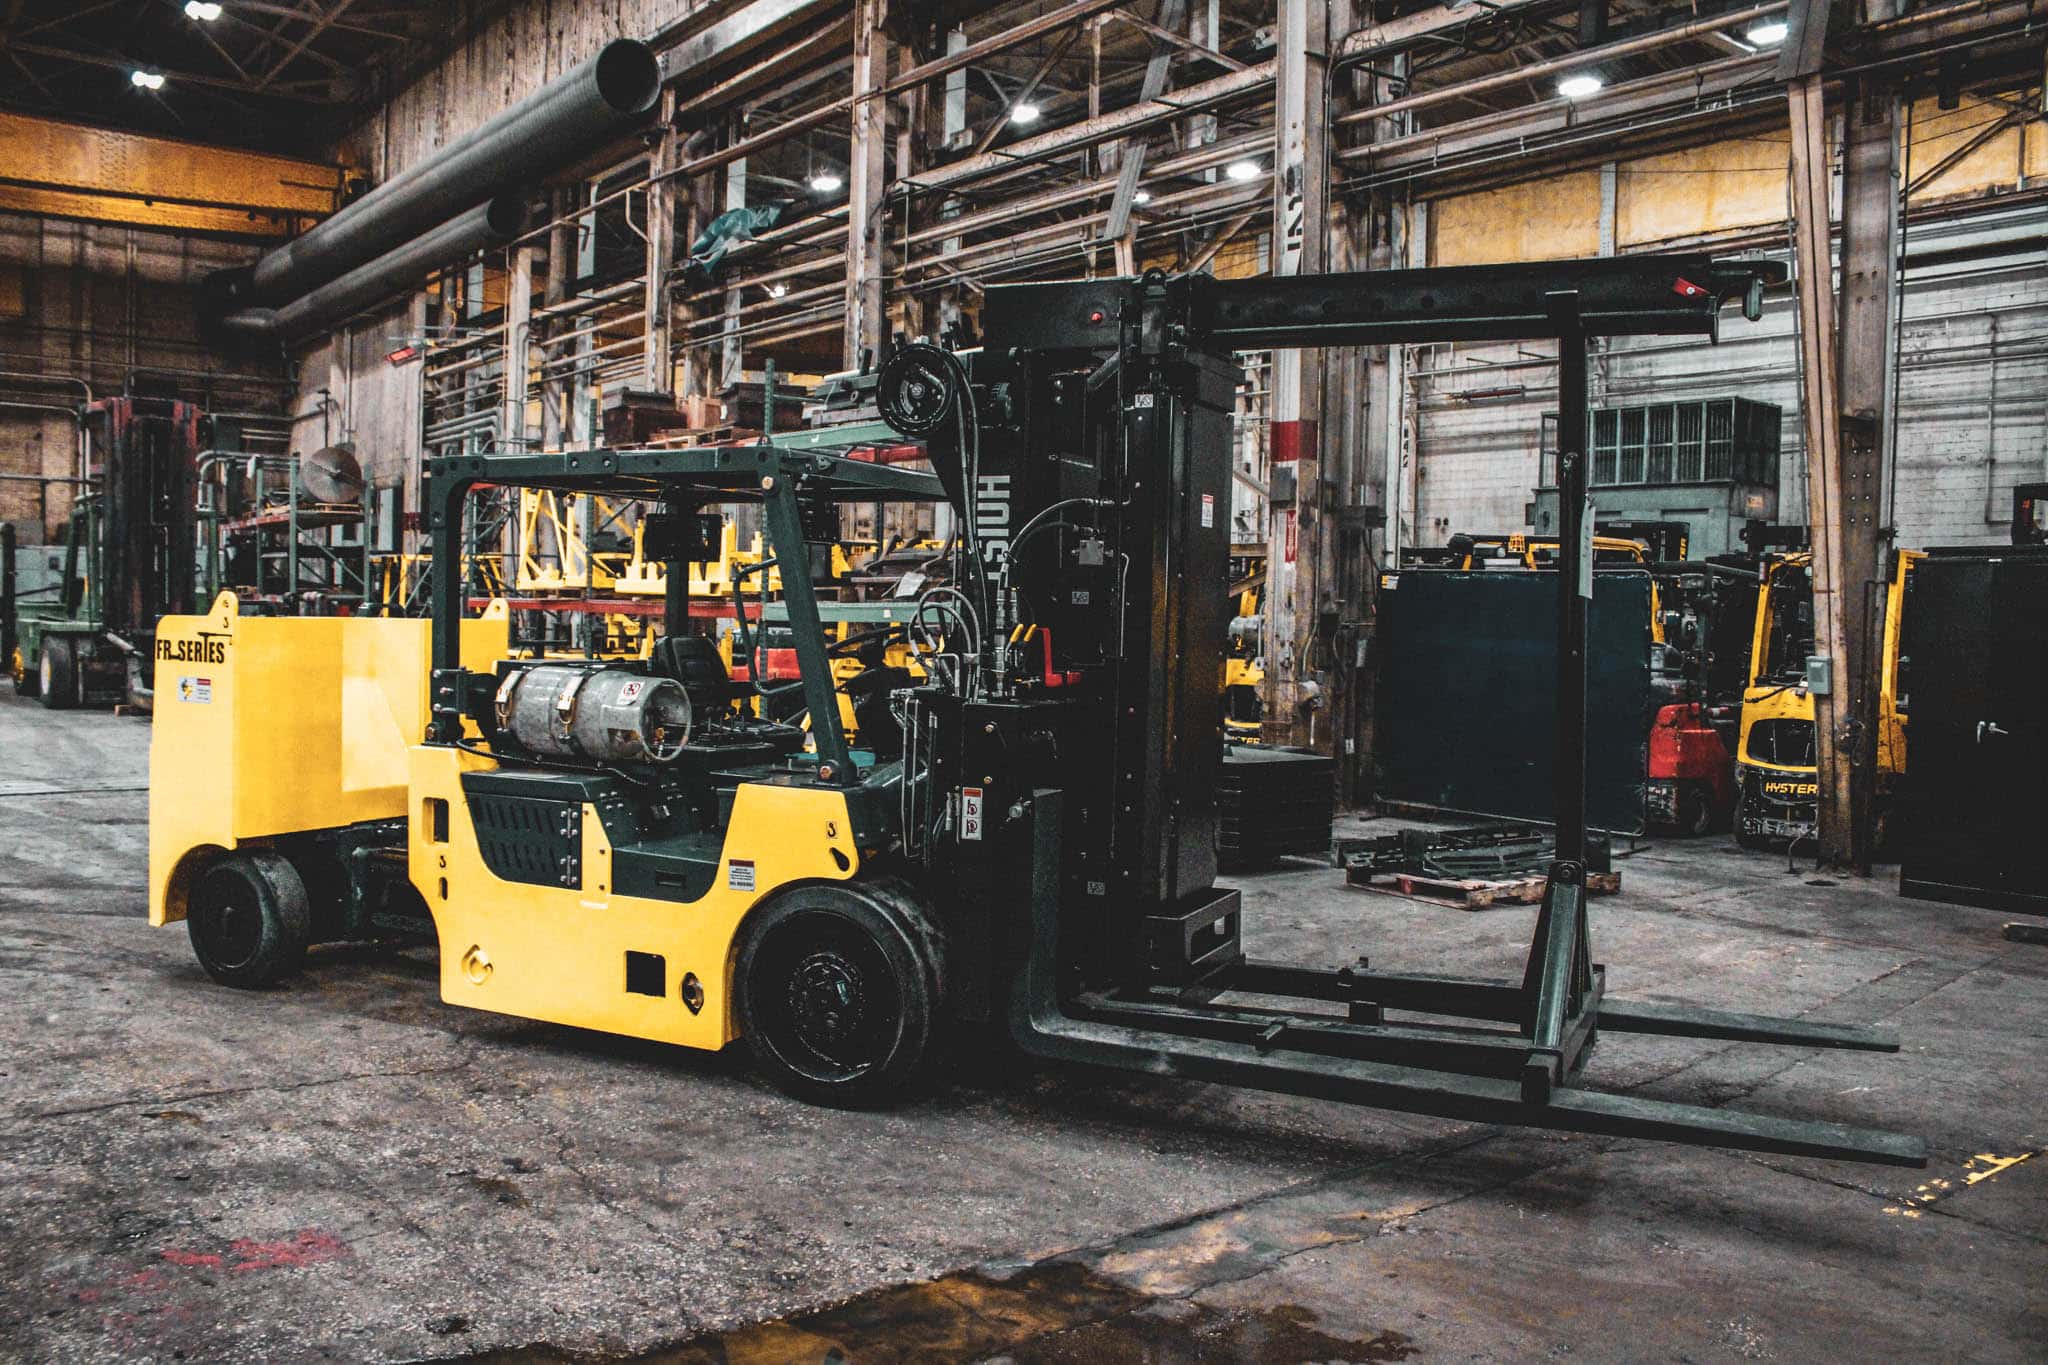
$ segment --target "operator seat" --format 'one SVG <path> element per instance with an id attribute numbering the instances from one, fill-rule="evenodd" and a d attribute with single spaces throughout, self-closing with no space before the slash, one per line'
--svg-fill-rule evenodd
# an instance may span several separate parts
<path id="1" fill-rule="evenodd" d="M 778 761 L 802 748 L 806 737 L 798 727 L 773 723 L 734 712 L 734 702 L 749 693 L 748 688 L 733 681 L 714 641 L 699 635 L 670 635 L 657 640 L 651 652 L 650 671 L 677 681 L 688 694 L 696 721 L 690 744 L 682 757 L 700 767 L 719 767 Z"/>

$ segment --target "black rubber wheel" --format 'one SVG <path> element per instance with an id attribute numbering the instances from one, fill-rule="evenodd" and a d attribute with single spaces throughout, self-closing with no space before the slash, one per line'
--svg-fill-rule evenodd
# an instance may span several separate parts
<path id="1" fill-rule="evenodd" d="M 270 985 L 300 969 L 311 936 L 312 918 L 305 886 L 290 861 L 267 848 L 232 853 L 218 860 L 199 877 L 188 896 L 187 925 L 194 951 L 202 967 L 218 982 L 235 988 L 252 989 Z"/>
<path id="2" fill-rule="evenodd" d="M 809 1102 L 847 1108 L 879 1107 L 900 1096 L 920 1079 L 936 1052 L 935 1037 L 944 1016 L 947 995 L 942 936 L 933 916 L 900 880 L 880 879 L 862 882 L 802 884 L 781 890 L 755 910 L 742 927 L 737 960 L 737 1008 L 742 1033 L 760 1068 L 780 1090 Z"/>
<path id="3" fill-rule="evenodd" d="M 1680 783 L 1677 796 L 1676 827 L 1680 834 L 1690 837 L 1701 837 L 1711 832 L 1714 816 L 1710 788 L 1703 782 L 1688 781 Z"/>
<path id="4" fill-rule="evenodd" d="M 78 702 L 78 680 L 73 642 L 62 636 L 46 636 L 43 640 L 38 663 L 38 692 L 43 706 L 48 709 L 73 709 Z"/>
<path id="5" fill-rule="evenodd" d="M 27 666 L 21 648 L 16 646 L 9 661 L 9 669 L 14 685 L 16 696 L 25 698 L 33 698 L 39 694 L 39 672 Z"/>

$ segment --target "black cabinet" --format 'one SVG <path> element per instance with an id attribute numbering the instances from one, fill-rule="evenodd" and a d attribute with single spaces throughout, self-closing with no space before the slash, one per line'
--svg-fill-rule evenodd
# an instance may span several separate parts
<path id="1" fill-rule="evenodd" d="M 2048 914 L 2048 549 L 1936 550 L 1916 566 L 1907 586 L 1902 638 L 1908 730 L 1899 833 L 1902 852 L 1901 891 L 1910 896 Z"/>

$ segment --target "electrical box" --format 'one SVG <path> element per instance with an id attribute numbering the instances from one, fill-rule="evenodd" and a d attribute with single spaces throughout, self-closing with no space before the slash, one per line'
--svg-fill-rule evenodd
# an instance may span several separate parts
<path id="1" fill-rule="evenodd" d="M 1821 655 L 1810 655 L 1805 661 L 1806 688 L 1814 697 L 1824 697 L 1832 694 L 1832 661 L 1830 657 Z"/>

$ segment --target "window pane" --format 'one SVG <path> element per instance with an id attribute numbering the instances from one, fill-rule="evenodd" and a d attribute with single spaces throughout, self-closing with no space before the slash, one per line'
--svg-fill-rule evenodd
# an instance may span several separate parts
<path id="1" fill-rule="evenodd" d="M 1629 408 L 1621 411 L 1621 436 L 1618 481 L 1624 484 L 1638 484 L 1644 481 L 1645 444 L 1645 410 L 1641 408 Z"/>
<path id="2" fill-rule="evenodd" d="M 1674 410 L 1671 405 L 1660 405 L 1647 410 L 1646 473 L 1647 481 L 1653 483 L 1670 483 L 1673 477 L 1673 440 Z"/>
<path id="3" fill-rule="evenodd" d="M 1734 443 L 1733 400 L 1713 400 L 1706 405 L 1707 433 L 1704 478 L 1711 482 L 1726 482 L 1733 477 L 1733 449 Z"/>
<path id="4" fill-rule="evenodd" d="M 1703 406 L 1698 403 L 1686 403 L 1676 407 L 1675 466 L 1675 480 L 1682 483 L 1699 482 L 1703 476 L 1703 445 L 1704 437 Z"/>
<path id="5" fill-rule="evenodd" d="M 1590 483 L 1598 485 L 1615 483 L 1616 475 L 1616 448 L 1618 428 L 1617 413 L 1614 409 L 1598 409 L 1593 412 L 1593 458 L 1590 474 Z"/>

